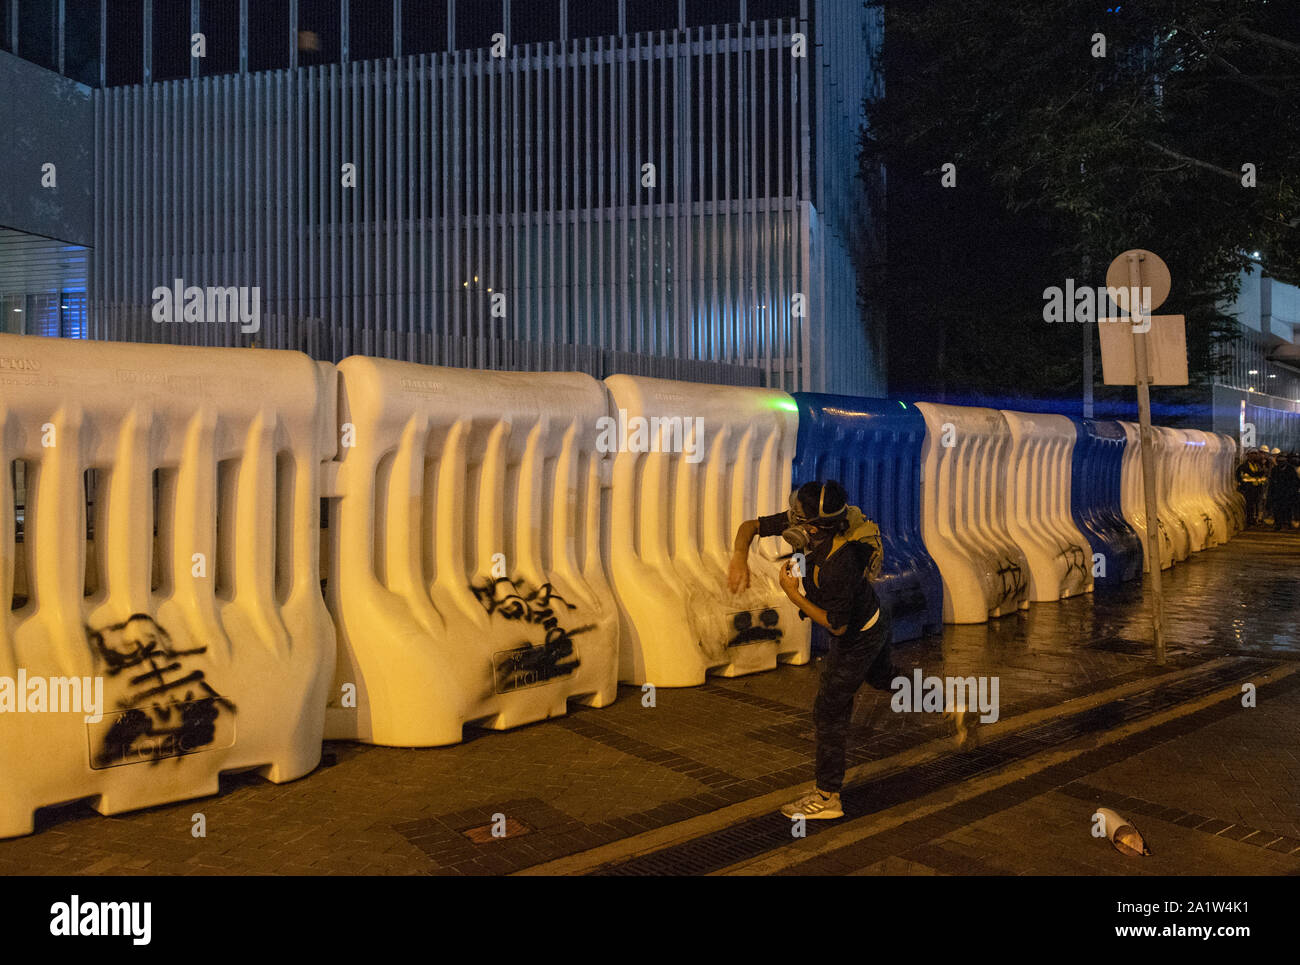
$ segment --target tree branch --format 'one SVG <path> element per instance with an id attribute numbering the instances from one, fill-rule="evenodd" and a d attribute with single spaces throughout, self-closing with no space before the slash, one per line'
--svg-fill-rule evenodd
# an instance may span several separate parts
<path id="1" fill-rule="evenodd" d="M 1240 36 L 1246 39 L 1282 50 L 1296 56 L 1300 56 L 1300 45 L 1292 42 L 1254 31 L 1239 24 L 1235 24 L 1232 29 Z"/>
<path id="2" fill-rule="evenodd" d="M 1188 84 L 1218 82 L 1225 82 L 1244 85 L 1274 100 L 1282 99 L 1283 95 L 1281 91 L 1273 87 L 1258 83 L 1258 79 L 1270 79 L 1274 77 L 1281 79 L 1289 79 L 1296 75 L 1248 75 L 1237 73 L 1233 74 L 1215 76 L 1211 75 L 1188 75 L 1183 78 L 1183 82 Z"/>
<path id="3" fill-rule="evenodd" d="M 1270 98 L 1279 99 L 1283 96 L 1281 92 L 1259 83 L 1244 73 L 1237 67 L 1204 42 L 1196 33 L 1178 24 L 1174 24 L 1174 29 L 1188 37 L 1201 48 L 1209 59 L 1227 69 L 1233 75 L 1222 79 L 1235 81 L 1246 85 Z"/>
<path id="4" fill-rule="evenodd" d="M 1239 183 L 1241 177 L 1238 173 L 1225 169 L 1204 161 L 1182 154 L 1149 139 L 1145 139 L 1144 143 L 1158 151 L 1168 156 L 1229 178 Z M 1278 219 L 1264 219 L 1271 223 L 1293 229 L 1300 223 L 1300 217 L 1289 221 L 1285 220 L 1279 215 Z M 1279 186 L 1268 182 L 1257 181 L 1257 186 L 1267 188 L 1275 191 L 1279 190 Z"/>
<path id="5" fill-rule="evenodd" d="M 1170 157 L 1215 173 L 1239 182 L 1241 175 L 1238 173 L 1178 152 L 1149 139 L 1145 139 L 1144 143 L 1158 151 Z"/>

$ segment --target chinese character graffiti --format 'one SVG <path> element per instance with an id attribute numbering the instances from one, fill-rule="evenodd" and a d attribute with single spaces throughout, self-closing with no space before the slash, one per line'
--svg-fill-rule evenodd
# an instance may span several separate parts
<path id="1" fill-rule="evenodd" d="M 558 614 L 577 609 L 556 592 L 549 582 L 530 590 L 525 582 L 501 577 L 479 586 L 471 584 L 470 589 L 489 615 L 520 623 L 539 626 L 543 632 L 543 642 L 536 644 L 525 640 L 519 647 L 493 655 L 496 692 L 502 693 L 571 675 L 580 665 L 573 639 L 577 635 L 594 629 L 594 624 L 567 629 L 561 625 Z"/>
<path id="2" fill-rule="evenodd" d="M 168 632 L 147 615 L 137 613 L 123 622 L 87 632 L 97 657 L 105 663 L 107 677 L 126 679 L 126 695 L 117 701 L 122 711 L 113 721 L 95 758 L 97 768 L 144 760 L 155 762 L 206 748 L 214 743 L 218 718 L 222 712 L 235 713 L 235 705 L 206 682 L 204 670 L 186 670 L 187 658 L 207 652 L 205 647 L 182 650 L 174 649 Z"/>

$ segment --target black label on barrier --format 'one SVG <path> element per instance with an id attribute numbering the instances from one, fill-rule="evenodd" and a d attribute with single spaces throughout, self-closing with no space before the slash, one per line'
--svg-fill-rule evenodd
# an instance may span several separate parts
<path id="1" fill-rule="evenodd" d="M 554 680 L 568 677 L 579 668 L 580 662 L 576 646 L 566 635 L 551 642 L 536 646 L 526 645 L 510 650 L 493 653 L 493 666 L 495 693 L 502 694 L 547 683 Z"/>
<path id="2" fill-rule="evenodd" d="M 136 708 L 114 713 L 105 713 L 102 721 L 87 724 L 92 769 L 103 769 L 130 764 L 151 763 L 204 751 L 225 749 L 234 745 L 236 737 L 234 715 L 225 712 L 216 697 L 180 702 L 162 708 Z"/>

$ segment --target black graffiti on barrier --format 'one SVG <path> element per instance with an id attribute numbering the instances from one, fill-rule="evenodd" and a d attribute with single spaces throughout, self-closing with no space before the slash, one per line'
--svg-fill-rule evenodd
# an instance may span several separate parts
<path id="1" fill-rule="evenodd" d="M 207 683 L 202 669 L 185 673 L 184 658 L 207 652 L 205 647 L 182 650 L 173 649 L 169 633 L 146 614 L 135 614 L 121 623 L 86 632 L 96 653 L 107 665 L 106 675 L 112 678 L 134 669 L 148 668 L 127 678 L 131 691 L 117 703 L 124 712 L 113 722 L 96 757 L 96 766 L 104 767 L 140 759 L 156 763 L 165 758 L 176 757 L 211 745 L 216 737 L 217 721 L 222 709 L 234 714 L 236 706 Z"/>
<path id="2" fill-rule="evenodd" d="M 568 629 L 561 626 L 556 611 L 561 606 L 571 610 L 578 609 L 556 592 L 549 582 L 530 590 L 525 582 L 499 577 L 481 586 L 471 584 L 470 589 L 490 616 L 499 616 L 506 620 L 542 626 L 545 637 L 540 645 L 525 641 L 516 648 L 494 654 L 493 661 L 496 693 L 503 693 L 571 675 L 580 665 L 573 640 L 574 636 L 594 629 L 594 624 Z"/>
<path id="3" fill-rule="evenodd" d="M 754 611 L 739 611 L 733 615 L 732 626 L 738 632 L 726 643 L 727 648 L 765 641 L 779 641 L 784 636 L 779 626 L 779 612 L 772 608 L 766 608 L 758 612 L 758 625 L 754 625 Z"/>
<path id="4" fill-rule="evenodd" d="M 1058 556 L 1066 561 L 1066 570 L 1063 576 L 1063 583 L 1068 584 L 1074 574 L 1078 574 L 1085 585 L 1090 569 L 1087 564 L 1088 556 L 1087 551 L 1082 547 L 1076 544 L 1071 544 L 1067 547 L 1061 548 L 1058 542 L 1059 551 Z"/>
<path id="5" fill-rule="evenodd" d="M 997 573 L 1001 582 L 1001 595 L 996 602 L 996 607 L 1000 607 L 1008 601 L 1013 599 L 1017 600 L 1024 595 L 1027 585 L 1022 567 L 1016 562 L 1008 560 L 1000 561 Z"/>

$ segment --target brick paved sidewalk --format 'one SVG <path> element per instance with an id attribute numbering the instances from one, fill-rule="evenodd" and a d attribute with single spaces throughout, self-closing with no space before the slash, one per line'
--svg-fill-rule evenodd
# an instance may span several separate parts
<path id="1" fill-rule="evenodd" d="M 990 875 L 1221 875 L 1300 874 L 1300 685 L 1300 678 L 1293 677 L 1290 685 L 1264 697 L 1253 710 L 1231 700 L 1171 725 L 1155 728 L 1073 764 L 1009 785 L 1009 793 L 982 794 L 890 831 L 867 836 L 833 849 L 830 835 L 815 858 L 788 853 L 779 874 Z M 1112 807 L 1139 829 L 1153 853 L 1143 858 L 1125 856 L 1091 834 L 1091 816 L 1099 806 Z"/>
<path id="2" fill-rule="evenodd" d="M 818 670 L 811 666 L 710 683 L 700 688 L 658 691 L 655 708 L 643 708 L 639 689 L 623 688 L 615 705 L 500 733 L 472 732 L 456 747 L 412 750 L 329 743 L 325 751 L 337 761 L 290 785 L 274 786 L 248 774 L 227 778 L 218 796 L 111 818 L 79 805 L 43 811 L 33 836 L 0 842 L 0 874 L 493 874 L 510 872 L 660 828 L 811 780 L 812 728 L 810 711 Z M 982 626 L 948 628 L 943 635 L 896 647 L 895 664 L 904 671 L 919 666 L 926 675 L 998 675 L 1003 721 L 1112 688 L 1194 668 L 1226 654 L 1257 657 L 1260 665 L 1289 665 L 1300 659 L 1299 535 L 1251 532 L 1167 571 L 1169 666 L 1155 668 L 1144 643 L 1149 625 L 1135 585 L 1103 597 L 1034 605 L 1029 611 Z M 1295 812 L 1284 807 L 1296 788 L 1294 694 L 1247 717 L 1224 719 L 1192 734 L 1050 788 L 1035 783 L 1013 807 L 969 815 L 969 822 L 919 843 L 843 870 L 940 872 L 1117 869 L 1090 849 L 1060 866 L 1044 863 L 1073 829 L 1085 795 L 1103 791 L 1137 799 L 1134 818 L 1180 848 L 1184 833 L 1212 848 L 1251 848 L 1202 831 L 1162 828 L 1139 810 L 1181 804 L 1189 813 L 1295 836 Z M 863 689 L 857 705 L 849 766 L 877 762 L 945 736 L 947 726 L 938 714 L 892 714 L 888 694 Z M 1231 865 L 1256 874 L 1285 870 L 1277 849 L 1254 848 Z M 471 830 L 489 825 L 497 813 L 509 821 L 505 841 Z M 206 817 L 207 838 L 190 836 L 195 813 Z M 1201 754 L 1216 754 L 1222 764 L 1206 765 Z"/>

